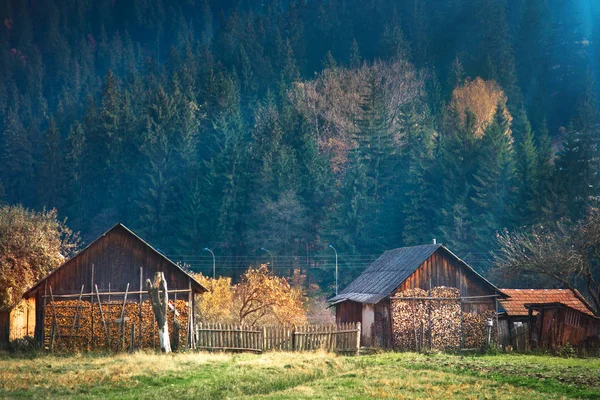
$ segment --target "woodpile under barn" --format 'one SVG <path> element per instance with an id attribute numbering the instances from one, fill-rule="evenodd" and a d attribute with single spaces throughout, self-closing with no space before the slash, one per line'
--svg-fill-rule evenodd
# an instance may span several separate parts
<path id="1" fill-rule="evenodd" d="M 172 347 L 179 348 L 193 346 L 193 318 L 194 296 L 205 291 L 201 285 L 182 269 L 121 224 L 117 224 L 107 232 L 38 283 L 25 294 L 23 298 L 34 300 L 36 305 L 35 339 L 46 349 L 70 351 L 101 350 L 120 351 L 138 349 L 159 349 L 158 330 L 148 292 L 144 284 L 147 279 L 152 279 L 157 272 L 163 272 L 168 284 L 169 305 L 167 315 Z"/>
<path id="2" fill-rule="evenodd" d="M 50 301 L 47 305 L 44 324 L 44 348 L 54 351 L 78 352 L 94 350 L 129 351 L 137 349 L 159 349 L 158 331 L 156 325 L 153 311 L 149 300 L 139 303 L 114 300 L 98 302 L 98 301 L 76 300 Z M 179 300 L 169 302 L 175 308 L 168 315 L 168 323 L 171 340 L 174 350 L 186 345 L 191 327 L 189 309 L 187 301 Z"/>
<path id="3" fill-rule="evenodd" d="M 404 350 L 437 350 L 480 349 L 497 339 L 497 298 L 507 297 L 492 284 L 476 272 L 467 264 L 442 245 L 435 244 L 402 248 L 387 251 L 375 261 L 355 280 L 336 296 L 329 300 L 336 308 L 337 323 L 361 322 L 363 327 L 362 345 L 392 347 Z M 384 340 L 388 335 L 392 341 Z"/>
<path id="4" fill-rule="evenodd" d="M 461 349 L 482 349 L 497 337 L 495 327 L 494 312 L 475 313 L 463 310 L 463 301 L 457 288 L 435 287 L 427 291 L 418 288 L 405 290 L 391 297 L 391 313 L 394 341 L 394 347 L 401 350 L 420 351 L 428 350 L 455 351 Z"/>

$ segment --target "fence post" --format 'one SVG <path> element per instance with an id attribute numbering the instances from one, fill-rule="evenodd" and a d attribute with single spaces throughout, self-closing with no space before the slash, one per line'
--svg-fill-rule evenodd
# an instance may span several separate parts
<path id="1" fill-rule="evenodd" d="M 356 337 L 356 355 L 360 354 L 359 353 L 360 346 L 361 332 L 361 324 L 359 321 L 356 326 L 357 330 Z"/>
<path id="2" fill-rule="evenodd" d="M 291 349 L 292 351 L 296 351 L 296 325 L 294 324 L 292 328 L 291 337 L 292 349 Z"/>

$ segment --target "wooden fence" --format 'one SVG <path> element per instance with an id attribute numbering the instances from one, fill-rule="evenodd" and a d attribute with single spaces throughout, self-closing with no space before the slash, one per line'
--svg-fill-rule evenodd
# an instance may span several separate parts
<path id="1" fill-rule="evenodd" d="M 312 351 L 317 350 L 334 351 L 340 353 L 357 353 L 360 347 L 361 323 L 349 323 L 334 325 L 311 325 L 296 327 L 282 327 L 272 326 L 258 327 L 238 326 L 222 324 L 201 323 L 197 325 L 195 342 L 197 350 L 238 351 L 261 352 L 274 350 L 283 351 Z"/>

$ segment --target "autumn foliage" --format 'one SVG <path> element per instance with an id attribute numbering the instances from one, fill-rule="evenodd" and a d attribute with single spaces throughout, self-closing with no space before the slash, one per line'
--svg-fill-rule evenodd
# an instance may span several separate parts
<path id="1" fill-rule="evenodd" d="M 458 116 L 460 123 L 464 126 L 467 111 L 473 112 L 475 119 L 475 132 L 478 137 L 483 136 L 485 130 L 494 119 L 498 105 L 506 105 L 507 99 L 501 87 L 495 82 L 478 77 L 473 80 L 466 80 L 463 85 L 459 86 L 454 89 L 451 102 L 450 107 Z M 506 110 L 505 112 L 509 122 L 513 119 Z"/>
<path id="2" fill-rule="evenodd" d="M 0 206 L 0 310 L 10 310 L 18 303 L 25 291 L 31 287 L 39 280 L 62 263 L 76 250 L 79 242 L 77 236 L 61 222 L 57 220 L 57 214 L 56 210 L 38 212 L 27 210 L 20 206 Z"/>
<path id="3" fill-rule="evenodd" d="M 302 116 L 312 127 L 317 136 L 320 149 L 330 155 L 332 171 L 338 172 L 344 169 L 349 151 L 356 146 L 352 138 L 358 129 L 357 122 L 365 117 L 362 105 L 364 98 L 373 88 L 369 86 L 375 76 L 375 86 L 382 96 L 383 107 L 387 116 L 386 128 L 395 133 L 394 140 L 399 145 L 403 140 L 401 133 L 401 117 L 403 108 L 421 99 L 424 82 L 411 65 L 404 61 L 387 62 L 377 61 L 372 64 L 365 63 L 356 69 L 333 67 L 326 69 L 313 80 L 297 83 L 289 93 L 291 101 Z"/>
<path id="4" fill-rule="evenodd" d="M 300 325 L 306 323 L 305 297 L 302 289 L 292 286 L 285 277 L 279 277 L 271 273 L 264 264 L 257 268 L 250 267 L 243 275 L 241 281 L 235 285 L 231 285 L 231 278 L 225 278 L 211 279 L 200 274 L 195 276 L 209 291 L 200 296 L 197 308 L 201 321 L 233 323 L 253 326 L 258 324 L 269 325 Z"/>
<path id="5" fill-rule="evenodd" d="M 197 302 L 196 310 L 199 314 L 201 322 L 233 322 L 231 317 L 233 302 L 233 294 L 231 282 L 231 278 L 227 277 L 220 277 L 217 279 L 213 279 L 200 274 L 193 274 L 194 278 L 208 290 L 200 296 Z"/>

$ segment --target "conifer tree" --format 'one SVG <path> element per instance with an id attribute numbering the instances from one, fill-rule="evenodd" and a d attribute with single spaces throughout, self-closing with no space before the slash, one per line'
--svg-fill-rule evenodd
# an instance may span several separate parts
<path id="1" fill-rule="evenodd" d="M 64 164 L 65 168 L 64 175 L 64 187 L 72 201 L 68 202 L 66 206 L 67 213 L 70 217 L 70 223 L 73 229 L 77 230 L 84 226 L 85 213 L 84 202 L 84 193 L 85 175 L 86 169 L 84 163 L 86 144 L 86 139 L 83 126 L 76 120 L 70 128 L 65 147 Z"/>
<path id="2" fill-rule="evenodd" d="M 546 125 L 545 119 L 540 126 L 540 130 L 538 134 L 537 147 L 538 149 L 535 175 L 536 189 L 535 187 L 533 203 L 535 211 L 534 214 L 537 220 L 543 222 L 547 222 L 552 220 L 553 210 L 553 203 L 559 201 L 555 198 L 554 177 L 554 156 L 549 135 Z"/>
<path id="3" fill-rule="evenodd" d="M 474 181 L 481 142 L 476 136 L 476 117 L 470 110 L 466 109 L 465 122 L 461 123 L 457 111 L 449 109 L 440 137 L 436 166 L 436 171 L 440 175 L 437 196 L 433 196 L 437 203 L 436 212 L 433 216 L 439 222 L 439 229 L 441 236 L 441 241 L 450 245 L 466 255 L 473 251 L 472 248 L 475 226 L 471 209 L 472 202 L 471 197 L 474 191 Z"/>
<path id="4" fill-rule="evenodd" d="M 402 235 L 402 244 L 407 245 L 416 245 L 428 242 L 434 236 L 436 224 L 433 222 L 436 205 L 434 201 L 435 197 L 433 182 L 428 179 L 433 168 L 436 131 L 435 133 L 433 126 L 433 119 L 426 108 L 422 110 L 414 106 L 407 114 L 406 121 L 406 141 L 403 151 L 403 158 L 396 179 L 401 180 L 401 174 L 405 176 L 406 181 L 402 185 L 400 198 L 404 207 L 402 218 L 404 227 Z"/>
<path id="5" fill-rule="evenodd" d="M 600 178 L 597 173 L 600 159 L 598 152 L 598 147 L 600 134 L 597 122 L 598 120 L 595 101 L 590 84 L 588 88 L 579 101 L 574 117 L 569 126 L 568 135 L 564 142 L 564 147 L 557 160 L 558 174 L 563 201 L 566 206 L 567 217 L 573 220 L 577 220 L 583 217 L 588 207 L 596 205 L 595 200 L 600 192 Z"/>
<path id="6" fill-rule="evenodd" d="M 28 131 L 22 125 L 17 114 L 10 108 L 7 115 L 7 120 L 2 138 L 3 144 L 2 158 L 3 162 L 0 166 L 0 171 L 8 202 L 20 203 L 31 206 L 32 202 L 34 175 L 34 164 L 32 147 Z"/>
<path id="7" fill-rule="evenodd" d="M 351 46 L 349 54 L 349 64 L 350 68 L 355 69 L 359 68 L 361 66 L 362 60 L 360 53 L 360 50 L 357 42 L 356 39 L 354 39 Z"/>
<path id="8" fill-rule="evenodd" d="M 525 111 L 523 108 L 518 117 L 519 121 L 517 125 L 521 128 L 519 133 L 516 129 L 513 132 L 520 138 L 516 152 L 516 167 L 517 199 L 514 205 L 516 222 L 520 226 L 529 225 L 535 221 L 538 217 L 538 208 L 535 201 L 537 189 L 539 188 L 538 175 L 538 157 L 537 150 L 534 143 L 534 136 L 528 119 Z"/>
<path id="9" fill-rule="evenodd" d="M 58 207 L 62 205 L 62 201 L 61 197 L 66 193 L 62 184 L 63 180 L 63 170 L 61 150 L 62 146 L 60 133 L 53 117 L 51 117 L 48 124 L 48 127 L 44 135 L 42 158 L 38 175 L 38 197 L 40 204 L 49 209 Z"/>
<path id="10" fill-rule="evenodd" d="M 507 117 L 504 107 L 500 104 L 497 109 L 494 120 L 486 130 L 482 139 L 477 168 L 474 177 L 475 181 L 472 199 L 474 208 L 470 210 L 475 222 L 477 235 L 476 240 L 473 244 L 474 248 L 483 251 L 489 251 L 495 241 L 495 235 L 497 231 L 509 225 L 511 221 L 514 197 L 513 190 L 514 166 L 510 121 Z"/>

